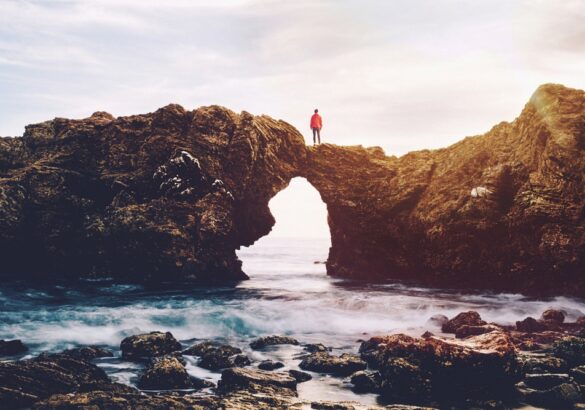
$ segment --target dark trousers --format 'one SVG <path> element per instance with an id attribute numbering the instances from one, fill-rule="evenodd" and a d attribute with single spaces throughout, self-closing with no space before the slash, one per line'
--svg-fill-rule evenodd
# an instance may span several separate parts
<path id="1" fill-rule="evenodd" d="M 313 134 L 313 140 L 314 144 L 316 143 L 320 144 L 321 143 L 320 138 L 320 129 L 318 128 L 312 128 Z"/>

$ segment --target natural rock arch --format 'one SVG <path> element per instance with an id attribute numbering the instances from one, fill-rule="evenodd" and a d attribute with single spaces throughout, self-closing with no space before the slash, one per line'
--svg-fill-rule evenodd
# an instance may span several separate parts
<path id="1" fill-rule="evenodd" d="M 84 120 L 56 119 L 27 127 L 22 138 L 0 138 L 0 276 L 40 277 L 106 275 L 131 280 L 235 281 L 246 278 L 234 250 L 240 246 L 247 246 L 268 233 L 274 223 L 267 202 L 295 176 L 305 177 L 320 193 L 328 208 L 332 245 L 327 265 L 328 274 L 361 279 L 411 279 L 434 285 L 585 293 L 585 200 L 583 176 L 585 172 L 585 92 L 556 85 L 540 86 L 516 121 L 499 124 L 483 136 L 470 137 L 445 149 L 413 152 L 399 158 L 385 155 L 380 148 L 342 147 L 326 144 L 307 148 L 300 133 L 286 122 L 212 106 L 189 111 L 173 104 L 150 114 L 115 118 L 101 111 Z M 476 187 L 484 187 L 486 195 L 471 195 Z"/>

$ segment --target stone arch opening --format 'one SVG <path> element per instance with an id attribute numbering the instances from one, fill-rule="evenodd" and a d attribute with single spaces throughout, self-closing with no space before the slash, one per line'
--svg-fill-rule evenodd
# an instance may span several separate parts
<path id="1" fill-rule="evenodd" d="M 252 246 L 244 247 L 237 251 L 238 257 L 243 263 L 243 271 L 252 278 L 260 274 L 274 272 L 282 264 L 289 264 L 287 268 L 302 270 L 304 266 L 319 265 L 325 274 L 325 265 L 331 245 L 331 236 L 329 227 L 327 206 L 322 199 L 320 194 L 312 184 L 303 177 L 294 177 L 290 182 L 287 187 L 278 192 L 269 202 L 270 211 L 274 218 L 275 223 L 270 232 L 256 241 Z"/>

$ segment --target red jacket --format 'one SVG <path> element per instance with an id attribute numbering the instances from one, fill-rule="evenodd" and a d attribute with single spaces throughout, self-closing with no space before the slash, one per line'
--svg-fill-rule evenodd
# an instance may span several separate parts
<path id="1" fill-rule="evenodd" d="M 316 128 L 321 129 L 322 127 L 322 120 L 321 116 L 317 113 L 316 113 L 312 115 L 310 123 L 310 127 L 312 128 Z"/>

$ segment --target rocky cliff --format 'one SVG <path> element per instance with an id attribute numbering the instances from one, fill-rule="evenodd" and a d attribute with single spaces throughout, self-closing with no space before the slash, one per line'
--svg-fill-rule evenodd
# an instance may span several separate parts
<path id="1" fill-rule="evenodd" d="M 170 105 L 150 114 L 116 118 L 106 113 L 98 112 L 83 120 L 56 119 L 27 127 L 22 138 L 0 138 L 0 272 L 2 276 L 32 276 L 36 278 L 107 276 L 130 280 L 160 280 L 229 281 L 247 279 L 235 254 L 236 247 L 250 244 L 270 231 L 274 221 L 268 207 L 268 200 L 286 186 L 305 160 L 305 149 L 303 137 L 290 125 L 267 117 L 235 112 L 216 106 L 187 111 L 176 105 Z"/>
<path id="2" fill-rule="evenodd" d="M 173 104 L 150 114 L 116 118 L 101 111 L 84 120 L 57 119 L 28 127 L 21 138 L 0 138 L 0 275 L 42 278 L 66 276 L 110 276 L 132 280 L 230 281 L 246 278 L 234 250 L 268 234 L 274 222 L 267 202 L 295 176 L 304 176 L 319 191 L 328 208 L 332 242 L 327 268 L 330 275 L 363 279 L 405 279 L 434 285 L 534 291 L 585 293 L 585 197 L 583 183 L 585 160 L 585 92 L 556 85 L 540 86 L 515 122 L 501 123 L 484 135 L 469 138 L 442 150 L 414 152 L 401 157 L 387 157 L 381 149 L 328 145 L 306 148 L 301 134 L 287 123 L 246 113 L 236 114 L 222 107 L 204 107 L 190 112 Z"/>
<path id="3" fill-rule="evenodd" d="M 445 149 L 413 152 L 398 158 L 385 156 L 381 150 L 373 148 L 322 146 L 310 150 L 304 175 L 319 191 L 328 206 L 332 245 L 327 266 L 329 274 L 353 278 L 406 279 L 433 285 L 503 289 L 517 291 L 540 291 L 585 293 L 585 92 L 556 85 L 545 85 L 538 88 L 518 118 L 510 123 L 502 122 L 483 135 L 467 138 Z"/>

